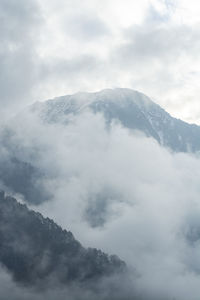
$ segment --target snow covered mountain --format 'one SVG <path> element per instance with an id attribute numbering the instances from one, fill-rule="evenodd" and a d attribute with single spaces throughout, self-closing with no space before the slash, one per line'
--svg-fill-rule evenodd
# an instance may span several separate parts
<path id="1" fill-rule="evenodd" d="M 130 89 L 118 88 L 114 89 L 108 89 L 93 93 L 80 93 L 60 97 L 44 102 L 37 102 L 31 106 L 31 110 L 38 113 L 43 120 L 48 123 L 61 122 L 69 122 L 69 119 L 85 111 L 90 111 L 103 114 L 108 124 L 114 120 L 119 122 L 124 126 L 132 130 L 140 130 L 147 136 L 152 137 L 158 141 L 163 146 L 177 152 L 196 152 L 200 150 L 200 126 L 193 124 L 189 124 L 173 117 L 148 97 L 141 93 Z"/>

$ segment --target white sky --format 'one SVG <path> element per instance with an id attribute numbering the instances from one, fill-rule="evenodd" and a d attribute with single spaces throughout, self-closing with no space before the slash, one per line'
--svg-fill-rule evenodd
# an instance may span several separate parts
<path id="1" fill-rule="evenodd" d="M 0 0 L 0 20 L 2 25 L 0 31 L 2 42 L 0 48 L 0 97 L 6 112 L 15 111 L 34 101 L 41 100 L 79 91 L 96 91 L 104 88 L 127 87 L 141 91 L 151 97 L 173 115 L 186 121 L 200 123 L 200 87 L 199 83 L 200 75 L 200 2 L 196 0 L 66 0 L 23 0 L 15 1 Z"/>

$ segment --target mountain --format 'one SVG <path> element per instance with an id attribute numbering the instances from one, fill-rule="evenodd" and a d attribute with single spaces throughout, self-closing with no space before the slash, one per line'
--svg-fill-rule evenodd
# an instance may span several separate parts
<path id="1" fill-rule="evenodd" d="M 62 122 L 69 122 L 71 118 L 85 111 L 90 111 L 103 114 L 108 124 L 112 121 L 117 121 L 127 128 L 134 130 L 141 130 L 147 137 L 152 137 L 156 140 L 163 146 L 169 148 L 173 151 L 178 152 L 196 152 L 200 150 L 200 126 L 193 124 L 189 124 L 173 117 L 148 97 L 141 93 L 130 89 L 117 88 L 115 89 L 108 89 L 93 93 L 76 93 L 78 94 L 64 96 L 43 102 L 37 102 L 31 106 L 30 110 L 39 114 L 43 121 L 51 123 Z"/>
<path id="2" fill-rule="evenodd" d="M 59 136 L 61 127 L 52 125 L 62 123 L 62 132 L 66 130 L 66 134 L 70 136 L 70 126 L 67 133 L 67 125 L 74 120 L 81 121 L 77 118 L 87 111 L 94 114 L 100 113 L 105 117 L 106 129 L 108 129 L 112 122 L 117 122 L 130 130 L 133 135 L 137 130 L 145 135 L 154 139 L 161 145 L 175 152 L 192 152 L 197 153 L 200 149 L 200 126 L 190 124 L 174 118 L 158 105 L 149 98 L 143 94 L 133 90 L 117 88 L 118 89 L 109 89 L 94 93 L 78 93 L 73 95 L 69 95 L 42 102 L 37 102 L 30 106 L 0 129 L 0 188 L 17 193 L 22 195 L 27 202 L 37 204 L 52 199 L 54 193 L 48 188 L 49 182 L 56 179 L 56 169 L 50 169 L 50 163 L 46 163 L 47 153 L 49 153 L 53 160 L 55 155 L 57 163 L 62 165 L 58 150 L 63 147 L 64 140 L 54 139 L 54 135 Z M 97 221 L 93 216 L 96 216 L 96 206 L 89 207 L 86 216 L 90 215 L 90 220 L 94 226 L 104 219 L 100 217 Z M 38 115 L 41 121 L 35 129 Z M 104 207 L 104 200 L 103 199 L 100 206 Z M 49 131 L 49 127 L 54 128 L 55 130 Z M 107 195 L 99 198 L 107 199 Z M 33 120 L 31 119 L 32 115 L 29 111 L 33 112 Z M 50 136 L 50 142 L 47 140 Z"/>
<path id="3" fill-rule="evenodd" d="M 75 239 L 71 232 L 64 230 L 48 218 L 44 218 L 41 214 L 28 209 L 27 206 L 19 203 L 14 198 L 7 196 L 1 190 L 0 195 L 0 262 L 13 276 L 16 281 L 27 286 L 33 285 L 45 286 L 48 282 L 54 278 L 54 283 L 57 282 L 65 285 L 76 282 L 87 284 L 93 284 L 104 277 L 124 273 L 126 269 L 125 263 L 116 256 L 109 256 L 99 250 L 90 248 L 86 249 Z"/>

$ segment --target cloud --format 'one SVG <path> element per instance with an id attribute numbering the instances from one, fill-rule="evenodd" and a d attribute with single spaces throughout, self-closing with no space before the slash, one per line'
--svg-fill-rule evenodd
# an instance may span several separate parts
<path id="1" fill-rule="evenodd" d="M 190 154 L 173 154 L 158 145 L 153 139 L 144 137 L 141 133 L 127 130 L 114 122 L 109 130 L 102 115 L 86 112 L 71 118 L 71 122 L 67 125 L 62 123 L 52 124 L 41 123 L 34 115 L 29 115 L 20 123 L 18 118 L 8 125 L 15 131 L 14 139 L 10 142 L 18 149 L 15 153 L 17 157 L 24 160 L 43 172 L 46 176 L 39 178 L 43 191 L 51 193 L 51 200 L 32 208 L 53 219 L 64 228 L 73 232 L 76 238 L 81 241 L 83 245 L 100 248 L 108 253 L 115 253 L 122 259 L 126 261 L 130 269 L 134 271 L 133 282 L 137 293 L 146 297 L 151 295 L 153 299 L 189 299 L 196 300 L 199 296 L 199 288 L 200 272 L 198 267 L 199 263 L 199 244 L 200 234 L 198 218 L 200 214 L 199 195 L 200 162 L 198 157 Z M 138 276 L 135 280 L 135 271 Z M 33 187 L 39 189 L 37 185 Z"/>
<path id="2" fill-rule="evenodd" d="M 4 111 L 8 115 L 20 110 L 26 103 L 80 91 L 93 91 L 105 88 L 120 87 L 128 87 L 140 90 L 152 97 L 177 117 L 181 117 L 191 122 L 198 122 L 199 116 L 198 102 L 199 86 L 199 68 L 198 64 L 199 50 L 199 27 L 197 15 L 200 7 L 195 0 L 192 4 L 185 1 L 178 1 L 142 0 L 139 4 L 134 1 L 95 1 L 60 1 L 59 3 L 54 0 L 48 1 L 32 1 L 26 2 L 22 0 L 17 3 L 0 0 L 2 25 L 0 34 L 2 39 L 0 54 L 1 74 L 0 72 L 1 101 Z"/>
<path id="3" fill-rule="evenodd" d="M 136 136 L 117 125 L 113 125 L 111 131 L 107 132 L 100 116 L 95 116 L 86 115 L 81 117 L 68 129 L 70 134 L 64 139 L 65 146 L 61 153 L 57 155 L 62 163 L 58 170 L 56 182 L 55 195 L 53 202 L 45 204 L 39 208 L 44 213 L 54 218 L 66 228 L 70 228 L 81 241 L 86 245 L 101 247 L 109 253 L 116 253 L 139 273 L 137 284 L 139 290 L 144 290 L 148 294 L 159 297 L 163 295 L 179 299 L 198 298 L 199 271 L 194 266 L 198 265 L 199 234 L 198 227 L 194 220 L 194 212 L 196 221 L 199 215 L 199 160 L 189 155 L 183 154 L 170 154 L 151 139 L 144 138 L 140 135 Z M 191 243 L 191 231 L 195 237 L 195 244 Z M 85 215 L 90 208 L 90 213 Z M 50 161 L 56 161 L 52 157 Z M 58 148 L 61 149 L 61 142 Z"/>
<path id="4" fill-rule="evenodd" d="M 93 41 L 93 39 L 97 39 L 105 35 L 109 34 L 109 31 L 101 20 L 95 17 L 86 16 L 82 15 L 79 15 L 75 17 L 68 20 L 67 21 L 64 25 L 66 28 L 67 34 L 71 34 L 72 38 L 80 39 L 84 41 L 85 40 L 88 42 Z"/>
<path id="5" fill-rule="evenodd" d="M 165 26 L 153 26 L 149 28 L 148 22 L 146 25 L 140 26 L 135 27 L 127 33 L 127 42 L 121 49 L 121 59 L 126 59 L 129 63 L 133 61 L 133 64 L 137 64 L 137 62 L 140 62 L 140 65 L 148 63 L 153 64 L 157 61 L 161 66 L 166 68 L 166 63 L 171 63 L 182 58 L 188 51 L 190 48 L 190 52 L 195 58 L 198 54 L 199 48 L 200 47 L 198 37 L 199 39 L 199 31 L 197 30 L 195 31 L 190 28 L 186 26 L 178 26 L 169 28 Z"/>
<path id="6" fill-rule="evenodd" d="M 0 93 L 2 110 L 6 110 L 10 107 L 16 108 L 25 102 L 25 98 L 30 98 L 30 91 L 35 83 L 37 75 L 37 55 L 35 46 L 38 40 L 38 29 L 42 21 L 42 18 L 39 12 L 38 6 L 36 1 L 25 1 L 21 0 L 17 2 L 15 1 L 9 1 L 0 0 L 0 11 L 1 27 L 0 32 L 1 36 L 0 57 L 0 64 L 1 68 L 0 75 Z"/>
<path id="7" fill-rule="evenodd" d="M 116 253 L 138 272 L 137 288 L 139 292 L 150 294 L 155 298 L 163 296 L 194 300 L 199 299 L 199 173 L 199 158 L 184 154 L 172 154 L 163 149 L 154 141 L 127 130 L 114 123 L 108 132 L 102 115 L 94 115 L 89 112 L 76 118 L 66 127 L 61 124 L 53 125 L 44 125 L 33 115 L 10 121 L 8 135 L 1 137 L 1 169 L 8 178 L 7 182 L 1 182 L 2 186 L 12 193 L 20 193 L 29 198 L 23 190 L 16 190 L 17 183 L 8 184 L 17 170 L 34 168 L 33 177 L 25 179 L 38 194 L 31 193 L 38 201 L 46 195 L 49 200 L 36 208 L 43 213 L 53 218 L 64 227 L 73 231 L 85 246 L 95 246 L 111 253 Z M 1 37 L 0 56 L 0 97 L 3 119 L 5 112 L 9 115 L 35 99 L 42 99 L 80 90 L 95 90 L 118 85 L 139 89 L 157 99 L 157 103 L 162 104 L 177 116 L 193 121 L 198 121 L 199 115 L 199 21 L 199 4 L 195 1 L 176 1 L 175 5 L 169 1 L 141 1 L 139 5 L 133 1 L 97 1 L 53 1 L 10 1 L 0 0 Z M 18 161 L 23 162 L 19 169 Z"/>
<path id="8" fill-rule="evenodd" d="M 133 297 L 130 298 L 129 292 L 126 290 L 119 290 L 115 285 L 119 279 L 115 278 L 115 282 L 112 282 L 113 279 L 109 281 L 102 282 L 100 286 L 95 290 L 88 289 L 85 287 L 81 287 L 76 285 L 74 286 L 62 287 L 64 286 L 56 286 L 52 277 L 52 281 L 49 286 L 49 289 L 28 288 L 24 286 L 17 284 L 13 280 L 8 272 L 4 268 L 0 267 L 0 276 L 1 282 L 0 291 L 1 297 L 5 298 L 9 300 L 37 300 L 48 299 L 53 300 L 57 299 L 64 300 L 67 298 L 73 300 L 107 300 L 107 299 L 112 300 L 122 300 L 125 294 L 126 299 L 133 299 Z M 116 290 L 111 290 L 114 285 Z"/>

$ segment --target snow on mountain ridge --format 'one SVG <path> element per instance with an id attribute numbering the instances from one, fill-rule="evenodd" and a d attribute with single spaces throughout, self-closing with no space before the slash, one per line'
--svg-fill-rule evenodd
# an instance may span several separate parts
<path id="1" fill-rule="evenodd" d="M 106 108 L 108 102 L 117 104 L 121 107 L 127 106 L 127 103 L 133 103 L 137 105 L 144 113 L 149 112 L 149 108 L 154 108 L 154 112 L 153 110 L 151 114 L 155 114 L 155 105 L 158 111 L 163 109 L 158 105 L 153 102 L 150 98 L 143 94 L 137 91 L 125 88 L 116 88 L 114 89 L 105 89 L 98 92 L 79 92 L 71 95 L 67 95 L 47 100 L 43 102 L 36 102 L 31 106 L 31 110 L 39 112 L 42 118 L 46 119 L 47 115 L 55 118 L 58 113 L 60 118 L 62 113 L 68 114 L 69 113 L 76 113 L 80 112 L 85 109 L 89 108 L 93 103 L 99 103 L 104 104 Z M 51 118 L 47 118 L 49 122 Z M 51 115 L 53 111 L 53 116 Z"/>
<path id="2" fill-rule="evenodd" d="M 64 96 L 49 100 L 45 102 L 38 102 L 31 106 L 30 110 L 38 113 L 42 120 L 49 123 L 57 123 L 61 122 L 68 123 L 72 117 L 74 117 L 85 111 L 90 111 L 93 113 L 102 113 L 108 125 L 113 120 L 119 121 L 123 126 L 132 130 L 138 130 L 142 132 L 147 136 L 156 139 L 161 145 L 171 149 L 174 151 L 189 152 L 193 152 L 200 151 L 200 127 L 196 125 L 184 122 L 173 117 L 157 104 L 152 101 L 149 97 L 139 92 L 129 89 L 117 88 L 115 89 L 107 89 L 93 93 L 88 93 L 82 92 L 71 95 Z"/>

